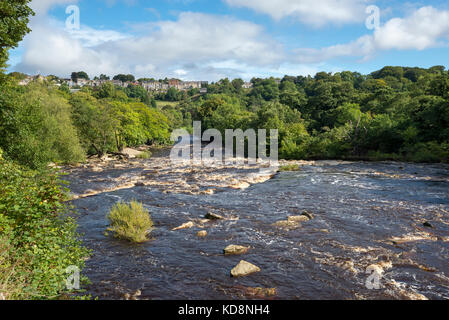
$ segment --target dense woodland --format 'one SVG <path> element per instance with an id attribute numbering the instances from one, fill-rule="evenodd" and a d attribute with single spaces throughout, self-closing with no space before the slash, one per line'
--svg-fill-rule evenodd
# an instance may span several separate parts
<path id="1" fill-rule="evenodd" d="M 72 94 L 67 86 L 55 86 L 54 76 L 25 86 L 17 86 L 18 74 L 11 74 L 2 86 L 0 121 L 0 145 L 7 157 L 31 168 L 39 168 L 51 162 L 62 163 L 80 162 L 90 155 L 102 155 L 108 152 L 118 152 L 125 147 L 146 144 L 169 144 L 170 133 L 177 128 L 191 129 L 193 119 L 201 121 L 204 129 L 280 129 L 280 157 L 287 159 L 340 159 L 399 160 L 419 162 L 448 162 L 449 155 L 449 74 L 444 67 L 437 66 L 429 69 L 394 67 L 386 67 L 367 76 L 352 72 L 319 73 L 312 77 L 296 77 L 286 76 L 282 79 L 252 79 L 253 89 L 244 89 L 242 79 L 219 81 L 208 86 L 208 94 L 200 95 L 199 90 L 181 91 L 171 88 L 168 92 L 150 93 L 137 84 L 124 88 L 107 83 L 98 88 L 85 87 Z"/>
<path id="2" fill-rule="evenodd" d="M 443 66 L 436 66 L 429 69 L 394 67 L 386 67 L 369 75 L 363 75 L 353 72 L 343 72 L 332 74 L 321 72 L 312 77 L 297 77 L 285 76 L 281 81 L 274 79 L 252 79 L 253 87 L 249 92 L 241 88 L 242 80 L 223 80 L 209 88 L 210 94 L 193 105 L 187 106 L 185 110 L 192 114 L 192 118 L 202 120 L 208 127 L 225 128 L 278 128 L 280 132 L 280 157 L 288 159 L 355 159 L 378 160 L 399 160 L 419 162 L 449 162 L 449 73 Z"/>

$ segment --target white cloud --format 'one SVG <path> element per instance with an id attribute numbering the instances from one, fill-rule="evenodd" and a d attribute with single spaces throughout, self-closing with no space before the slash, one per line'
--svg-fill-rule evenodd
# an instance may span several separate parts
<path id="1" fill-rule="evenodd" d="M 420 8 L 408 17 L 404 19 L 397 18 L 389 20 L 384 26 L 375 32 L 374 37 L 374 41 L 379 48 L 384 50 L 393 49 L 406 50 L 411 49 L 422 50 L 440 45 L 445 40 L 449 40 L 449 11 L 440 11 L 430 6 Z"/>
<path id="2" fill-rule="evenodd" d="M 288 17 L 292 17 L 306 24 L 318 27 L 331 23 L 339 24 L 357 22 L 363 21 L 366 17 L 365 13 L 365 9 L 368 3 L 374 1 L 362 0 L 225 0 L 229 5 L 237 7 L 244 7 L 252 9 L 258 12 L 270 15 L 274 19 L 279 20 Z"/>
<path id="3" fill-rule="evenodd" d="M 430 6 L 417 9 L 408 16 L 404 18 L 394 18 L 388 21 L 371 35 L 365 35 L 356 40 L 349 43 L 336 45 L 319 49 L 302 48 L 294 51 L 295 56 L 293 59 L 298 62 L 305 63 L 325 61 L 339 57 L 348 57 L 352 56 L 361 57 L 365 60 L 368 59 L 379 51 L 388 50 L 423 50 L 435 47 L 449 45 L 449 11 L 438 10 Z"/>
<path id="4" fill-rule="evenodd" d="M 232 59 L 244 64 L 261 67 L 276 66 L 284 58 L 282 45 L 265 35 L 263 28 L 255 24 L 229 17 L 186 12 L 180 14 L 176 21 L 163 21 L 147 24 L 142 36 L 132 36 L 109 30 L 98 30 L 83 26 L 77 31 L 64 30 L 63 23 L 52 19 L 37 19 L 32 22 L 33 32 L 26 37 L 23 44 L 24 51 L 21 63 L 15 67 L 16 70 L 29 73 L 54 74 L 67 77 L 72 71 L 84 70 L 93 76 L 102 73 L 112 75 L 119 73 L 132 73 L 138 76 L 164 77 L 169 76 L 179 76 L 192 79 L 200 76 L 207 80 L 214 79 L 222 71 L 205 66 L 212 62 Z"/>
<path id="5" fill-rule="evenodd" d="M 22 59 L 12 70 L 25 72 L 31 74 L 42 73 L 68 77 L 72 71 L 84 70 L 92 76 L 104 73 L 112 76 L 119 73 L 131 73 L 139 77 L 152 77 L 157 78 L 176 77 L 188 80 L 216 80 L 226 77 L 242 77 L 248 80 L 254 76 L 281 76 L 285 74 L 312 74 L 322 68 L 324 63 L 336 58 L 347 57 L 359 57 L 366 60 L 382 50 L 421 50 L 448 44 L 449 36 L 449 11 L 438 10 L 432 7 L 425 7 L 412 11 L 407 17 L 391 19 L 372 34 L 363 36 L 351 42 L 322 48 L 302 48 L 288 52 L 281 43 L 268 36 L 262 27 L 253 23 L 225 16 L 186 12 L 179 14 L 175 20 L 166 20 L 153 23 L 145 23 L 133 26 L 132 35 L 117 32 L 113 30 L 101 30 L 82 25 L 80 30 L 66 30 L 64 21 L 59 21 L 48 16 L 47 11 L 54 5 L 68 4 L 69 0 L 44 0 L 39 3 L 37 16 L 32 19 L 31 24 L 33 32 L 26 37 L 20 48 Z"/>

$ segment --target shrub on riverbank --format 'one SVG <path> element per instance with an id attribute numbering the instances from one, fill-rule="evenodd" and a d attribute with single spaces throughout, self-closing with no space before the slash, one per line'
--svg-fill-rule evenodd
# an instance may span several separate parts
<path id="1" fill-rule="evenodd" d="M 288 164 L 290 165 L 285 165 L 280 167 L 279 170 L 279 172 L 285 172 L 296 171 L 300 171 L 300 166 L 297 164 Z"/>
<path id="2" fill-rule="evenodd" d="M 148 235 L 152 228 L 153 224 L 148 211 L 144 208 L 142 204 L 135 201 L 133 201 L 129 204 L 123 203 L 119 203 L 114 206 L 108 215 L 111 226 L 108 230 L 114 233 L 116 238 L 126 240 L 137 243 L 142 243 L 148 240 Z"/>
<path id="3" fill-rule="evenodd" d="M 150 151 L 145 151 L 141 153 L 136 156 L 139 159 L 145 159 L 143 160 L 150 159 L 152 155 L 152 153 Z"/>
<path id="4" fill-rule="evenodd" d="M 35 172 L 4 160 L 0 158 L 0 237 L 1 243 L 0 254 L 2 261 L 0 261 L 0 291 L 9 299 L 55 299 L 69 292 L 66 286 L 66 267 L 75 266 L 81 270 L 84 265 L 84 260 L 89 254 L 88 250 L 82 247 L 74 219 L 69 216 L 70 211 L 65 203 L 66 193 L 57 174 L 53 172 Z"/>

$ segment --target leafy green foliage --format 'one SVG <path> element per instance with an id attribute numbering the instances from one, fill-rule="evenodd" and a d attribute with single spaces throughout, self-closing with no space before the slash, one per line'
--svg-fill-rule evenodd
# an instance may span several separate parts
<path id="1" fill-rule="evenodd" d="M 145 151 L 141 153 L 136 156 L 136 158 L 141 159 L 150 159 L 152 155 L 153 154 L 149 151 Z"/>
<path id="2" fill-rule="evenodd" d="M 83 79 L 88 80 L 90 79 L 87 73 L 83 71 L 79 71 L 81 72 L 73 72 L 71 75 L 71 79 L 76 82 L 79 79 Z"/>
<path id="3" fill-rule="evenodd" d="M 12 265 L 18 265 L 9 278 L 14 288 L 11 298 L 32 298 L 41 299 L 56 298 L 60 295 L 67 292 L 65 281 L 67 277 L 66 268 L 70 266 L 76 266 L 82 269 L 88 251 L 81 246 L 74 219 L 69 214 L 69 208 L 63 203 L 66 199 L 66 190 L 61 187 L 61 182 L 57 174 L 52 172 L 34 172 L 4 160 L 0 158 L 0 238 L 3 242 L 3 248 L 1 254 L 7 263 L 1 265 L 2 268 L 10 269 Z M 21 288 L 16 288 L 18 283 Z M 5 238 L 8 240 L 5 246 Z"/>
<path id="4" fill-rule="evenodd" d="M 282 166 L 279 168 L 279 172 L 287 172 L 296 171 L 300 171 L 300 166 L 297 164 L 291 164 L 289 165 Z"/>
<path id="5" fill-rule="evenodd" d="M 6 67 L 6 63 L 8 59 L 8 50 L 16 47 L 26 34 L 31 31 L 28 27 L 29 17 L 30 16 L 35 14 L 29 6 L 30 0 L 14 0 L 10 1 L 0 1 L 0 82 L 4 81 L 4 72 Z"/>
<path id="6" fill-rule="evenodd" d="M 120 74 L 113 77 L 113 80 L 116 80 L 124 82 L 133 82 L 135 81 L 135 77 L 134 76 L 130 74 L 126 75 L 122 74 Z"/>
<path id="7" fill-rule="evenodd" d="M 240 81 L 232 82 L 225 79 L 209 86 L 209 94 L 182 108 L 191 114 L 193 119 L 202 121 L 204 130 L 214 127 L 221 129 L 252 128 L 279 129 L 280 157 L 287 159 L 314 159 L 333 158 L 337 159 L 398 160 L 441 162 L 449 162 L 446 150 L 449 139 L 449 73 L 440 65 L 428 69 L 393 67 L 386 67 L 367 76 L 347 71 L 333 74 L 321 72 L 312 77 L 296 77 L 286 76 L 282 79 L 252 79 L 253 89 L 247 91 L 239 89 Z"/>
<path id="8" fill-rule="evenodd" d="M 136 243 L 141 243 L 148 240 L 148 235 L 153 227 L 153 223 L 147 210 L 143 206 L 142 204 L 135 201 L 133 201 L 129 204 L 123 203 L 117 203 L 111 210 L 107 217 L 112 225 L 107 230 L 113 232 L 116 238 L 130 241 Z"/>
<path id="9" fill-rule="evenodd" d="M 51 162 L 57 162 L 66 163 L 82 161 L 84 157 L 84 152 L 81 148 L 76 131 L 71 120 L 71 107 L 63 97 L 55 90 L 51 90 L 42 84 L 35 83 L 25 88 L 6 83 L 8 84 L 1 85 L 2 96 L 0 94 L 0 146 L 5 152 L 6 156 L 18 162 L 31 168 L 40 168 Z"/>

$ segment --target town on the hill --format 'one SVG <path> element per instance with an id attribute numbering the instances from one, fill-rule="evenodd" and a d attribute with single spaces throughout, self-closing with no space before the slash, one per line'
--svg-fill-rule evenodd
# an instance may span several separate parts
<path id="1" fill-rule="evenodd" d="M 149 92 L 165 92 L 172 88 L 182 91 L 186 91 L 194 89 L 199 89 L 201 93 L 207 93 L 208 81 L 184 81 L 177 79 L 163 79 L 157 80 L 153 79 L 143 78 L 137 80 L 131 75 L 117 75 L 111 80 L 108 76 L 102 75 L 91 80 L 89 78 L 84 72 L 73 72 L 71 78 L 61 78 L 54 76 L 49 76 L 45 77 L 41 75 L 33 75 L 35 76 L 24 75 L 22 80 L 19 81 L 19 85 L 25 86 L 34 81 L 53 81 L 56 86 L 66 85 L 70 88 L 72 92 L 77 91 L 81 88 L 86 86 L 93 87 L 100 87 L 104 84 L 111 83 L 115 86 L 126 88 L 133 85 L 142 87 Z M 254 85 L 250 82 L 244 82 L 243 88 L 249 89 Z"/>

